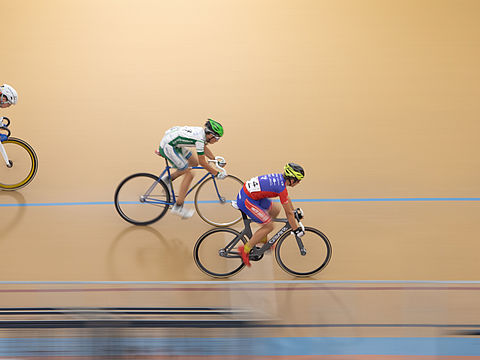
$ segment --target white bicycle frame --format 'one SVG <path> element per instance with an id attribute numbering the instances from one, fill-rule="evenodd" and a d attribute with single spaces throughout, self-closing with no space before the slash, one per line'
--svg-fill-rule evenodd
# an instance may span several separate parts
<path id="1" fill-rule="evenodd" d="M 9 167 L 11 166 L 10 161 L 7 154 L 2 142 L 0 142 L 0 152 L 2 155 L 7 167 Z M 4 117 L 1 117 L 0 120 L 0 130 L 5 129 L 8 133 L 8 135 L 5 135 L 7 140 L 9 135 L 10 135 L 10 130 L 8 129 L 9 121 L 6 125 L 3 121 Z"/>

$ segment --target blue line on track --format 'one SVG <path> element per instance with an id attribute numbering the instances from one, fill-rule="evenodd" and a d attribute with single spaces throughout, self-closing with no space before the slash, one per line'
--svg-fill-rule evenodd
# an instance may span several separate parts
<path id="1" fill-rule="evenodd" d="M 480 197 L 434 197 L 430 198 L 426 197 L 411 197 L 409 198 L 318 198 L 296 199 L 291 199 L 295 202 L 434 202 L 443 201 L 445 202 L 452 201 L 471 202 L 480 201 Z M 47 203 L 49 202 L 39 203 L 18 203 L 0 204 L 0 207 L 28 207 L 51 206 L 80 206 L 113 205 L 113 201 L 91 201 L 89 202 L 55 202 Z M 212 203 L 215 201 L 202 201 L 202 203 Z M 186 201 L 186 203 L 192 204 L 194 201 Z"/>

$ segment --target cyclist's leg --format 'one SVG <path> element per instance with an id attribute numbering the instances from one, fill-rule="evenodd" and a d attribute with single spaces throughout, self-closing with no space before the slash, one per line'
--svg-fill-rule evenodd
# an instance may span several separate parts
<path id="1" fill-rule="evenodd" d="M 198 158 L 192 154 L 193 153 L 186 149 L 184 149 L 185 158 L 188 160 L 188 163 L 190 167 L 195 167 L 199 165 L 198 160 Z"/>
<path id="2" fill-rule="evenodd" d="M 237 198 L 237 206 L 255 222 L 261 224 L 261 227 L 255 232 L 242 249 L 239 249 L 241 253 L 245 252 L 247 255 L 256 244 L 263 241 L 274 228 L 274 223 L 272 222 L 272 218 L 269 211 L 272 207 L 272 202 L 268 199 L 255 200 L 248 197 L 242 189 Z"/>
<path id="3" fill-rule="evenodd" d="M 183 179 L 182 181 L 177 199 L 177 205 L 182 207 L 188 190 L 191 183 L 194 177 L 192 172 L 190 168 L 188 168 L 184 171 L 183 175 Z"/>
<path id="4" fill-rule="evenodd" d="M 260 206 L 261 206 L 267 210 L 272 219 L 277 218 L 280 212 L 281 208 L 278 204 L 274 203 L 269 199 L 264 199 L 260 200 Z M 265 244 L 268 240 L 267 234 L 265 237 L 260 240 L 261 243 Z"/>
<path id="5" fill-rule="evenodd" d="M 170 180 L 172 181 L 184 174 L 187 167 L 193 165 L 190 165 L 190 160 L 191 152 L 185 152 L 181 149 L 175 148 L 168 144 L 162 144 L 161 142 L 158 152 L 159 155 L 167 159 L 173 166 L 176 170 L 170 173 Z M 165 176 L 165 180 L 168 175 Z"/>
<path id="6" fill-rule="evenodd" d="M 281 209 L 280 205 L 277 204 L 272 202 L 270 208 L 269 207 L 268 212 L 272 218 L 277 218 L 279 214 Z"/>
<path id="7" fill-rule="evenodd" d="M 179 168 L 178 172 L 182 171 L 181 172 L 181 175 L 184 175 L 180 188 L 177 200 L 177 206 L 183 206 L 186 195 L 194 177 L 193 173 L 190 168 L 198 163 L 189 150 L 185 148 L 179 149 L 182 156 L 187 162 L 186 168 L 181 169 Z M 173 178 L 174 179 L 177 177 Z"/>
<path id="8" fill-rule="evenodd" d="M 178 207 L 182 207 L 185 199 L 188 188 L 191 183 L 193 176 L 189 167 L 189 162 L 192 154 L 189 150 L 175 148 L 168 144 L 164 144 L 166 145 L 160 147 L 161 153 L 164 157 L 168 159 L 177 170 L 172 173 L 171 176 L 172 181 L 180 176 L 184 175 L 184 177 L 176 200 L 176 204 Z"/>
<path id="9" fill-rule="evenodd" d="M 179 150 L 183 157 L 187 160 L 188 166 L 189 167 L 199 166 L 198 165 L 198 160 L 194 157 L 190 151 L 184 148 L 180 149 Z M 186 173 L 186 170 L 175 170 L 171 175 L 171 179 L 172 181 L 184 174 Z"/>

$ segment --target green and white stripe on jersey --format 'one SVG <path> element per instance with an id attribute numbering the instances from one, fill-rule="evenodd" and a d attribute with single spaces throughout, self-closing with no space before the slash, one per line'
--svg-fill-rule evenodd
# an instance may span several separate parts
<path id="1" fill-rule="evenodd" d="M 203 155 L 206 141 L 205 130 L 201 127 L 180 126 L 176 126 L 166 131 L 164 138 L 162 139 L 161 146 L 167 143 L 173 147 L 179 148 L 188 147 L 195 147 L 198 155 Z"/>

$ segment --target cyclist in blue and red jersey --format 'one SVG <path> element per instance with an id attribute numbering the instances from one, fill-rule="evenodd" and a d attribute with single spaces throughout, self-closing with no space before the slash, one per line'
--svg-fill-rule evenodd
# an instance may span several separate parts
<path id="1" fill-rule="evenodd" d="M 303 232 L 294 216 L 294 207 L 288 195 L 287 186 L 295 187 L 304 177 L 305 173 L 303 169 L 300 165 L 293 163 L 288 163 L 284 168 L 284 172 L 264 175 L 253 178 L 245 182 L 237 197 L 237 206 L 254 221 L 262 225 L 255 233 L 250 240 L 243 246 L 239 246 L 239 251 L 243 261 L 247 266 L 250 266 L 249 253 L 256 244 L 260 242 L 266 242 L 268 234 L 275 228 L 271 218 L 277 217 L 280 211 L 280 207 L 272 202 L 270 198 L 278 197 L 287 217 L 289 223 L 294 233 L 298 236 L 304 236 Z"/>

